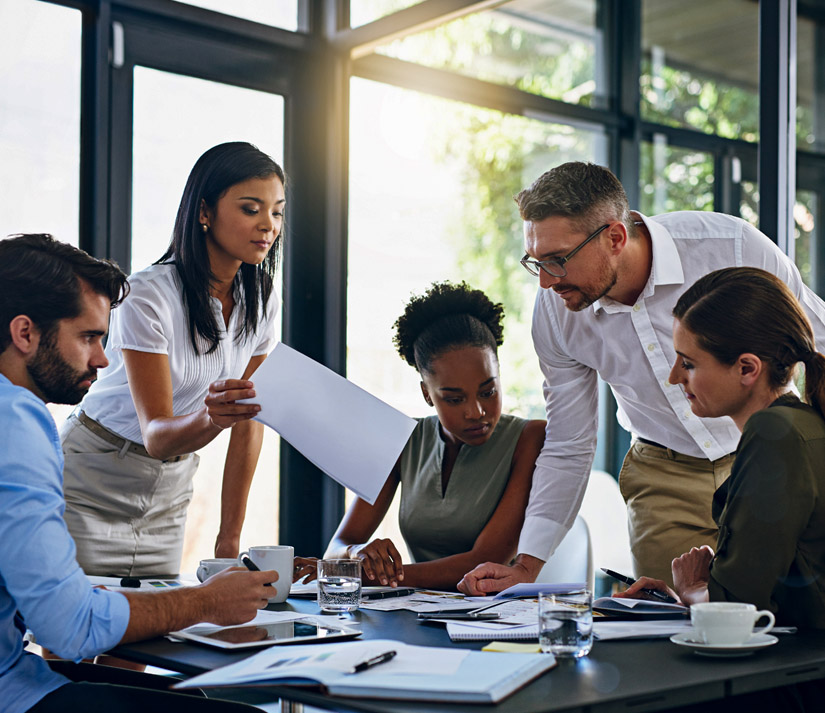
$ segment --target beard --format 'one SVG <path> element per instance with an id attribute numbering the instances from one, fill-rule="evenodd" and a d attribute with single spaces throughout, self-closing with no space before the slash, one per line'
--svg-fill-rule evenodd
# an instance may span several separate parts
<path id="1" fill-rule="evenodd" d="M 555 285 L 552 289 L 557 292 L 562 292 L 569 290 L 570 294 L 562 298 L 567 309 L 574 312 L 581 311 L 608 294 L 616 284 L 618 275 L 615 269 L 611 270 L 606 264 L 600 274 L 600 279 L 597 285 L 589 287 L 582 287 L 561 284 Z"/>
<path id="2" fill-rule="evenodd" d="M 82 382 L 96 379 L 96 369 L 85 372 L 75 370 L 64 358 L 56 345 L 56 329 L 42 335 L 37 352 L 27 365 L 27 370 L 32 381 L 48 402 L 73 405 L 79 403 L 87 391 L 89 387 L 81 387 Z"/>

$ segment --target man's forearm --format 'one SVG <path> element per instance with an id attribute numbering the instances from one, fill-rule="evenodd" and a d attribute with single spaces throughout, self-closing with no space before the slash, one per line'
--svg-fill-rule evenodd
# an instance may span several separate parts
<path id="1" fill-rule="evenodd" d="M 545 562 L 538 558 L 527 554 L 519 553 L 513 563 L 513 567 L 522 570 L 525 582 L 534 582 L 538 576 Z"/>
<path id="2" fill-rule="evenodd" d="M 179 630 L 208 619 L 209 607 L 209 593 L 202 587 L 192 587 L 168 592 L 123 592 L 129 601 L 130 609 L 129 623 L 120 643 L 126 643 L 163 635 L 171 631 Z"/>

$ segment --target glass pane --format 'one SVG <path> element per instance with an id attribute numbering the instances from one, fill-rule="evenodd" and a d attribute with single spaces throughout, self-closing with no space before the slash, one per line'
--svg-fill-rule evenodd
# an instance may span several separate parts
<path id="1" fill-rule="evenodd" d="M 514 0 L 499 7 L 460 18 L 437 28 L 401 39 L 377 50 L 381 54 L 436 68 L 445 69 L 490 82 L 513 87 L 535 94 L 578 104 L 603 106 L 606 101 L 602 32 L 596 25 L 597 0 Z"/>
<path id="2" fill-rule="evenodd" d="M 133 157 L 134 169 L 132 227 L 132 271 L 139 270 L 157 260 L 168 246 L 179 202 L 187 176 L 198 157 L 211 146 L 227 141 L 242 140 L 251 142 L 283 165 L 283 134 L 284 100 L 280 96 L 136 66 L 134 77 L 134 112 Z M 164 107 L 162 123 L 157 120 L 158 106 Z"/>
<path id="3" fill-rule="evenodd" d="M 644 0 L 642 34 L 643 54 L 641 84 L 642 115 L 645 119 L 670 125 L 689 127 L 724 137 L 758 141 L 758 4 L 749 0 L 692 0 Z"/>
<path id="4" fill-rule="evenodd" d="M 505 411 L 527 417 L 544 418 L 542 379 L 532 345 L 530 325 L 537 284 L 518 263 L 523 253 L 522 223 L 512 197 L 550 167 L 568 160 L 604 161 L 606 142 L 602 133 L 505 114 L 360 79 L 351 80 L 351 125 L 348 287 L 347 378 L 413 417 L 432 414 L 421 395 L 418 374 L 399 357 L 392 344 L 393 325 L 412 293 L 423 293 L 433 281 L 465 281 L 505 305 L 505 341 L 499 353 Z M 390 529 L 382 532 L 400 546 L 401 538 Z M 397 525 L 393 514 L 384 519 L 386 527 Z"/>
<path id="5" fill-rule="evenodd" d="M 825 151 L 825 75 L 825 23 L 818 22 L 799 16 L 797 31 L 797 147 L 808 150 Z"/>
<path id="6" fill-rule="evenodd" d="M 297 6 L 298 0 L 234 0 L 230 3 L 225 0 L 176 0 L 184 4 L 196 6 L 248 20 L 296 32 L 298 28 L 298 13 Z"/>
<path id="7" fill-rule="evenodd" d="M 134 80 L 132 271 L 142 269 L 159 258 L 168 246 L 179 202 L 187 176 L 197 158 L 208 148 L 224 141 L 239 140 L 250 141 L 279 162 L 283 163 L 283 140 L 284 102 L 280 96 L 167 73 L 136 66 Z M 212 556 L 220 518 L 220 489 L 229 433 L 225 432 L 199 452 L 201 460 L 187 522 L 182 571 L 194 572 L 200 559 Z M 278 436 L 267 427 L 258 466 L 249 497 L 246 521 L 242 533 L 241 546 L 277 543 L 279 448 Z M 157 106 L 164 106 L 162 122 L 157 120 Z"/>
<path id="8" fill-rule="evenodd" d="M 640 192 L 641 198 L 640 209 L 643 214 L 650 216 L 672 211 L 687 210 L 705 210 L 712 211 L 714 207 L 713 187 L 714 181 L 714 167 L 713 156 L 708 153 L 691 151 L 666 145 L 665 136 L 657 135 L 653 143 L 643 142 L 641 146 Z"/>
<path id="9" fill-rule="evenodd" d="M 0 184 L 4 193 L 0 215 L 0 237 L 19 232 L 49 232 L 62 241 L 78 246 L 79 198 L 81 19 L 79 11 L 31 0 L 4 0 L 0 5 Z"/>
<path id="10" fill-rule="evenodd" d="M 402 9 L 418 4 L 422 0 L 356 0 L 350 3 L 350 27 L 357 27 L 373 21 Z"/>
<path id="11" fill-rule="evenodd" d="M 740 216 L 755 227 L 759 228 L 759 196 L 756 181 L 742 181 L 741 185 L 740 208 Z"/>
<path id="12" fill-rule="evenodd" d="M 794 208 L 795 262 L 799 269 L 804 282 L 815 291 L 821 287 L 817 283 L 817 257 L 816 252 L 818 237 L 816 219 L 818 215 L 820 202 L 818 194 L 812 191 L 798 190 L 796 194 L 796 200 Z"/>

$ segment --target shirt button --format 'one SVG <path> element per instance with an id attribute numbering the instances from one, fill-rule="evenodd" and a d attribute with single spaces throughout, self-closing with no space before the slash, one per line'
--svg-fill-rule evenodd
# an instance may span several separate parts
<path id="1" fill-rule="evenodd" d="M 686 419 L 690 418 L 691 414 L 691 410 L 687 410 L 683 412 L 683 418 Z"/>
<path id="2" fill-rule="evenodd" d="M 668 379 L 663 381 L 663 385 L 666 389 L 667 388 L 671 386 L 671 384 Z"/>
<path id="3" fill-rule="evenodd" d="M 638 312 L 641 308 L 642 307 L 638 304 L 635 304 L 632 309 L 633 309 L 634 312 Z"/>
<path id="4" fill-rule="evenodd" d="M 710 441 L 705 441 L 703 445 L 706 449 L 711 447 L 711 445 L 712 445 Z"/>
<path id="5" fill-rule="evenodd" d="M 647 347 L 648 351 L 652 351 L 655 349 L 655 345 L 653 344 L 648 344 Z"/>

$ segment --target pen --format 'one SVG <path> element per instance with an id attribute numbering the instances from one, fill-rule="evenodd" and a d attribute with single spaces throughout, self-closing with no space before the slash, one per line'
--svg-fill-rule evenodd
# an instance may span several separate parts
<path id="1" fill-rule="evenodd" d="M 362 592 L 362 599 L 369 600 L 388 598 L 398 597 L 410 595 L 415 592 L 415 588 L 398 588 L 396 589 L 377 591 L 370 591 Z"/>
<path id="2" fill-rule="evenodd" d="M 351 673 L 358 673 L 378 665 L 389 661 L 396 656 L 397 652 L 395 650 L 391 650 L 368 659 L 357 664 L 352 669 Z"/>
<path id="3" fill-rule="evenodd" d="M 644 588 L 641 591 L 649 595 L 662 602 L 669 603 L 676 603 L 676 600 L 672 597 L 664 593 L 654 589 Z M 636 580 L 632 578 L 614 571 L 607 568 L 600 568 L 605 574 L 612 578 L 629 585 L 634 584 Z"/>
<path id="4" fill-rule="evenodd" d="M 248 556 L 242 554 L 241 560 L 245 567 L 250 571 L 261 571 Z M 272 586 L 271 583 L 267 583 L 263 586 Z"/>

